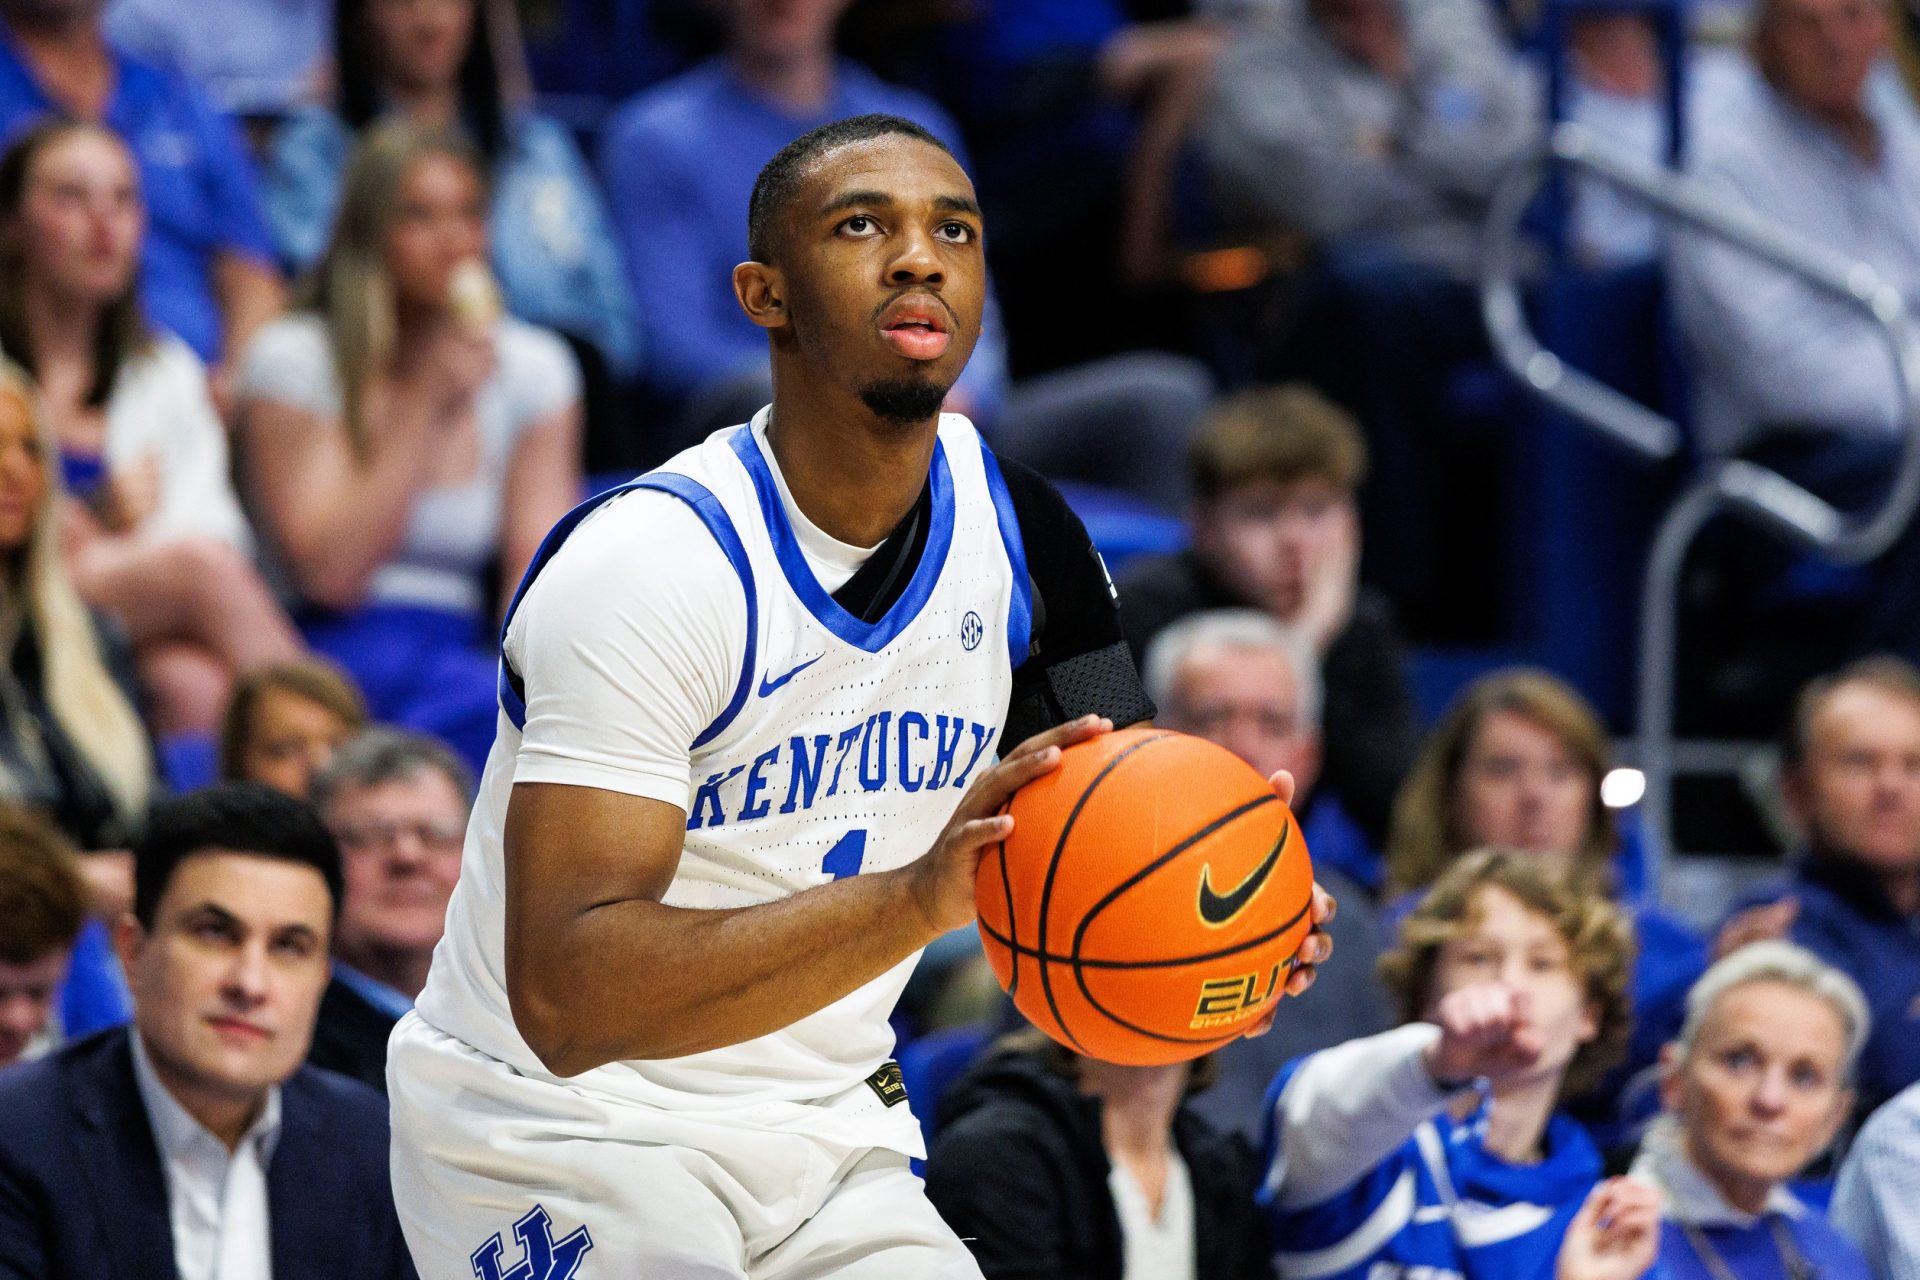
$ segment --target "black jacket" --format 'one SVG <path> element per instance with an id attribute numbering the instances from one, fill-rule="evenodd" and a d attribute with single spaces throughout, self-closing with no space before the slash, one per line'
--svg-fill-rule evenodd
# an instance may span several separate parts
<path id="1" fill-rule="evenodd" d="M 1345 809 L 1376 849 L 1384 847 L 1396 794 L 1419 746 L 1419 728 L 1406 651 L 1387 600 L 1364 586 L 1356 596 L 1352 619 L 1330 646 L 1322 661 L 1324 762 L 1320 785 L 1338 796 Z M 1254 607 L 1217 580 L 1192 551 L 1148 558 L 1129 564 L 1119 583 L 1121 625 L 1137 664 L 1143 661 L 1146 647 L 1162 628 L 1198 610 Z"/>
<path id="2" fill-rule="evenodd" d="M 0 1280 L 176 1280 L 166 1180 L 137 1084 L 128 1029 L 118 1028 L 79 1041 L 43 1060 L 0 1071 Z M 397 1222 L 388 1175 L 389 1130 L 384 1100 L 356 1082 L 304 1066 L 282 1086 L 282 1127 L 266 1172 L 274 1280 L 413 1280 L 415 1273 Z"/>
<path id="3" fill-rule="evenodd" d="M 992 1052 L 957 1083 L 940 1107 L 940 1122 L 927 1167 L 927 1191 L 937 1209 L 972 1250 L 987 1280 L 1121 1280 L 1124 1269 L 1122 1233 L 1108 1185 L 1110 1164 L 1102 1142 L 1100 1105 L 1032 1053 Z M 1273 1275 L 1265 1224 L 1252 1200 L 1258 1181 L 1256 1159 L 1242 1138 L 1217 1132 L 1185 1106 L 1175 1118 L 1174 1139 L 1193 1183 L 1197 1280 L 1268 1280 Z"/>
<path id="4" fill-rule="evenodd" d="M 388 1040 L 398 1020 L 372 1004 L 336 975 L 323 993 L 307 1063 L 357 1080 L 385 1094 L 386 1082 L 385 1074 Z"/>

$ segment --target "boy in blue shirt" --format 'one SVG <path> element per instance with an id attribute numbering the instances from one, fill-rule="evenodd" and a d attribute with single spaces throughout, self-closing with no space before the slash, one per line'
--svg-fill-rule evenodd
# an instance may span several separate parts
<path id="1" fill-rule="evenodd" d="M 1601 1157 L 1581 1126 L 1557 1109 L 1562 1096 L 1592 1083 L 1621 1052 L 1629 1032 L 1628 976 L 1632 949 L 1630 927 L 1611 902 L 1575 892 L 1526 855 L 1489 851 L 1463 857 L 1442 877 L 1403 925 L 1399 946 L 1381 961 L 1384 974 L 1410 1024 L 1308 1056 L 1284 1069 L 1269 1093 L 1265 1183 L 1259 1195 L 1277 1243 L 1276 1271 L 1287 1280 L 1463 1280 L 1470 1276 L 1519 1280 L 1551 1274 L 1562 1233 L 1601 1175 Z"/>

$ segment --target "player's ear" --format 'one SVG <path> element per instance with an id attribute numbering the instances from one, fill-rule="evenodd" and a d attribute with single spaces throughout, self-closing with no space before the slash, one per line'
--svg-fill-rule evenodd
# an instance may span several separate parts
<path id="1" fill-rule="evenodd" d="M 784 327 L 788 322 L 783 275 L 778 268 L 772 264 L 749 260 L 734 267 L 732 279 L 735 295 L 744 312 L 753 323 L 763 328 L 772 329 Z"/>

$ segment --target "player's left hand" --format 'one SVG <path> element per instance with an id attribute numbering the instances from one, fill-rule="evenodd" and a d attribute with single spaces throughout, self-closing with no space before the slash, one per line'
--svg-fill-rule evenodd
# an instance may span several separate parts
<path id="1" fill-rule="evenodd" d="M 1325 927 L 1337 913 L 1337 900 L 1316 882 L 1313 887 L 1310 912 L 1312 926 L 1295 957 L 1294 965 L 1284 988 L 1287 995 L 1298 996 L 1310 988 L 1317 976 L 1317 967 L 1332 955 L 1333 941 Z M 1295 780 L 1289 771 L 1281 770 L 1268 779 L 1277 797 L 1290 808 L 1296 789 Z M 1270 1028 L 1277 1013 L 1277 1005 L 1245 1034 L 1250 1038 L 1265 1034 Z"/>

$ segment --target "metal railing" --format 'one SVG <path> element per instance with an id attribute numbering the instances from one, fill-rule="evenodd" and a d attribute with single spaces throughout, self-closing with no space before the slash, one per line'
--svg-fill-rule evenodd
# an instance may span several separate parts
<path id="1" fill-rule="evenodd" d="M 1866 263 L 1850 259 L 1739 206 L 1695 178 L 1622 151 L 1578 124 L 1561 123 L 1504 177 L 1493 202 L 1482 246 L 1481 307 L 1495 351 L 1514 376 L 1534 394 L 1599 434 L 1649 461 L 1672 458 L 1682 446 L 1676 423 L 1566 364 L 1541 346 L 1528 324 L 1521 299 L 1522 217 L 1549 170 L 1557 166 L 1589 174 L 1644 201 L 1663 216 L 1765 260 L 1856 307 L 1880 329 L 1896 364 L 1904 445 L 1887 496 L 1870 512 L 1844 512 L 1772 469 L 1739 459 L 1708 460 L 1658 525 L 1643 579 L 1636 702 L 1639 764 L 1647 779 L 1641 818 L 1648 837 L 1650 885 L 1663 886 L 1671 839 L 1674 690 L 1679 581 L 1688 547 L 1713 516 L 1729 513 L 1839 564 L 1858 564 L 1886 550 L 1905 528 L 1920 499 L 1920 356 L 1912 317 L 1899 293 Z"/>

